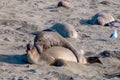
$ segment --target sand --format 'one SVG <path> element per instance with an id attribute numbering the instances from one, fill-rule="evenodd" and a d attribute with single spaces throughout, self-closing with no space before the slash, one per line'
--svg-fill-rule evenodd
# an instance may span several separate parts
<path id="1" fill-rule="evenodd" d="M 120 59 L 118 58 L 113 57 L 107 58 L 102 58 L 100 59 L 103 64 L 96 63 L 92 64 L 88 64 L 84 65 L 76 63 L 69 62 L 67 66 L 59 67 L 50 66 L 42 65 L 31 65 L 27 63 L 23 62 L 23 60 L 27 57 L 23 54 L 26 54 L 25 50 L 26 48 L 26 44 L 33 41 L 36 32 L 43 30 L 50 27 L 54 24 L 58 22 L 66 22 L 74 26 L 79 35 L 87 35 L 85 36 L 80 38 L 79 40 L 75 41 L 71 41 L 78 49 L 82 49 L 85 51 L 94 52 L 96 55 L 105 50 L 111 50 L 120 51 L 120 35 L 119 37 L 120 32 L 120 28 L 113 27 L 109 27 L 97 25 L 91 25 L 87 23 L 87 19 L 88 20 L 94 15 L 99 12 L 107 12 L 112 14 L 115 19 L 120 20 L 120 1 L 118 0 L 67 0 L 72 3 L 73 7 L 73 8 L 68 9 L 64 8 L 56 8 L 57 4 L 60 0 L 0 0 L 0 80 L 120 80 Z M 114 29 L 117 29 L 118 33 L 118 38 L 114 39 L 109 38 L 110 35 Z M 101 2 L 103 1 L 107 1 L 107 3 Z"/>

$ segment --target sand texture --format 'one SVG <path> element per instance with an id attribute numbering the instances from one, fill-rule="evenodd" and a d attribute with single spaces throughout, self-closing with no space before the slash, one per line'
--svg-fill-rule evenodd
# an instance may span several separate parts
<path id="1" fill-rule="evenodd" d="M 57 8 L 57 3 L 61 0 L 0 0 L 0 80 L 120 80 L 120 57 L 112 57 L 100 58 L 102 64 L 96 63 L 83 65 L 81 64 L 69 62 L 67 66 L 59 67 L 50 66 L 42 65 L 31 65 L 23 61 L 27 57 L 23 54 L 26 54 L 25 50 L 26 48 L 26 44 L 30 42 L 34 43 L 33 42 L 36 32 L 49 28 L 54 25 L 53 24 L 61 22 L 59 23 L 65 22 L 70 24 L 74 26 L 76 31 L 78 32 L 81 37 L 77 40 L 70 40 L 72 44 L 76 46 L 78 50 L 82 49 L 86 52 L 91 52 L 96 53 L 93 55 L 96 55 L 105 50 L 115 51 L 119 51 L 118 56 L 120 56 L 120 28 L 118 27 L 112 27 L 97 25 L 92 25 L 87 22 L 91 17 L 97 13 L 102 12 L 110 13 L 115 19 L 120 21 L 120 0 L 66 0 L 71 3 L 73 7 L 68 9 L 63 7 Z M 114 29 L 117 29 L 118 33 L 118 37 L 115 39 L 108 38 Z M 89 54 L 86 56 L 90 56 L 93 54 Z"/>

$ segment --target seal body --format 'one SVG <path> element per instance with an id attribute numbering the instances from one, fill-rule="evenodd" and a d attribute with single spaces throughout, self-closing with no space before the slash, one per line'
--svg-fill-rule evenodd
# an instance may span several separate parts
<path id="1" fill-rule="evenodd" d="M 75 56 L 72 52 L 72 51 L 66 48 L 57 46 L 56 47 L 52 47 L 48 49 L 41 54 L 39 54 L 34 46 L 30 47 L 32 46 L 26 46 L 30 48 L 28 49 L 27 47 L 28 51 L 27 49 L 27 54 L 28 62 L 32 64 L 36 64 L 47 65 L 51 65 L 56 64 L 54 65 L 59 64 L 65 65 L 64 64 L 64 62 L 70 61 L 75 62 L 77 62 L 77 60 Z M 57 64 L 56 62 L 57 60 Z"/>
<path id="2" fill-rule="evenodd" d="M 84 51 L 80 49 L 81 50 L 78 50 L 74 47 L 76 46 L 74 46 L 68 41 L 59 34 L 57 32 L 53 31 L 43 31 L 41 32 L 37 35 L 36 36 L 34 40 L 34 45 L 36 48 L 39 54 L 43 53 L 45 51 L 50 48 L 55 46 L 59 46 L 67 48 L 71 50 L 75 56 L 77 60 L 77 62 L 84 64 L 86 64 L 86 62 L 84 56 Z"/>
<path id="3" fill-rule="evenodd" d="M 61 35 L 66 38 L 78 38 L 78 34 L 75 29 L 73 25 L 66 23 L 57 23 L 55 24 L 50 28 L 56 31 Z"/>
<path id="4" fill-rule="evenodd" d="M 111 14 L 107 13 L 98 13 L 94 15 L 91 20 L 90 23 L 95 24 L 103 25 L 103 26 L 113 21 L 115 21 L 115 20 Z"/>
<path id="5" fill-rule="evenodd" d="M 61 59 L 66 61 L 70 61 L 77 62 L 77 60 L 75 56 L 72 51 L 66 48 L 58 46 L 54 47 L 52 47 L 43 52 L 43 54 L 48 55 L 54 59 Z"/>

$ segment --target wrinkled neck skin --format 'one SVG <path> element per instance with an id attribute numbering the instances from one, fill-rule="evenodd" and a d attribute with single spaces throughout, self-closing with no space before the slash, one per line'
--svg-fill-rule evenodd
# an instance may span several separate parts
<path id="1" fill-rule="evenodd" d="M 34 45 L 36 49 L 39 54 L 43 53 L 43 45 L 36 42 L 35 41 Z"/>
<path id="2" fill-rule="evenodd" d="M 44 54 L 39 54 L 36 48 L 35 47 L 33 48 L 27 52 L 27 54 L 28 62 L 32 64 L 43 65 L 47 65 L 48 64 L 44 57 Z"/>

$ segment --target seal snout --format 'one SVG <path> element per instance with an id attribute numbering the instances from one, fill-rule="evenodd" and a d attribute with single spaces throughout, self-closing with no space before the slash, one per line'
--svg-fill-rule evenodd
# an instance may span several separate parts
<path id="1" fill-rule="evenodd" d="M 26 46 L 27 50 L 26 48 L 26 52 L 27 52 L 32 49 L 32 44 L 30 43 L 29 42 Z"/>

